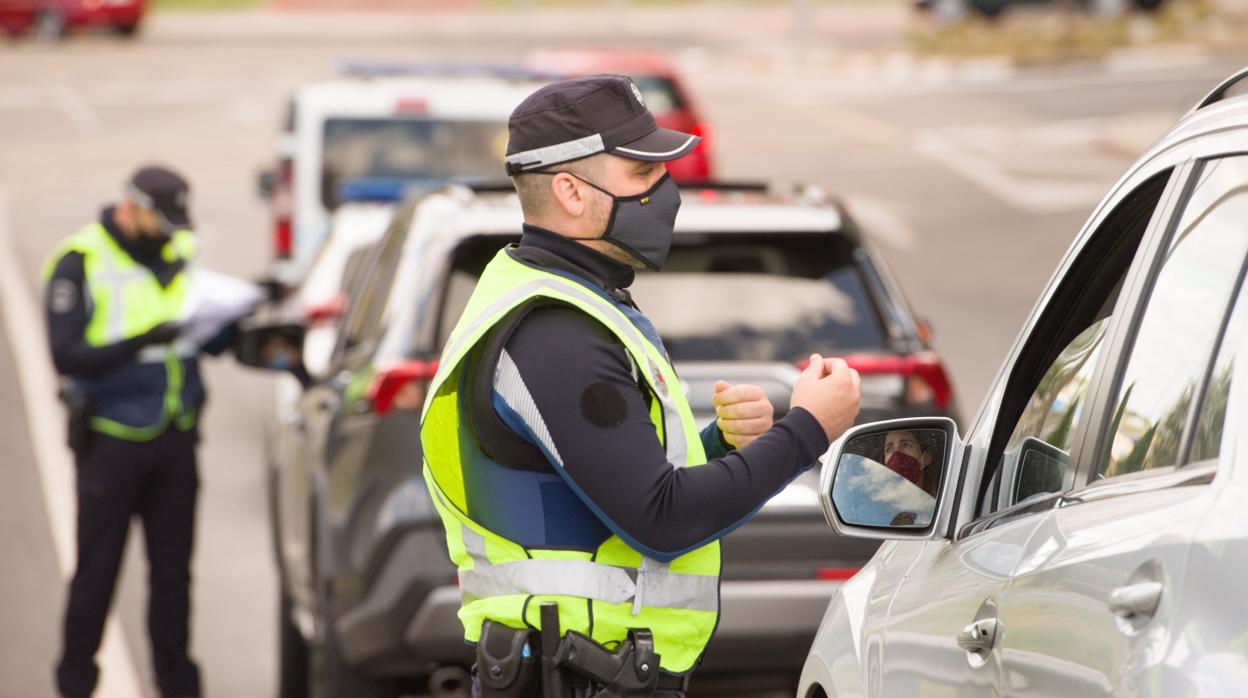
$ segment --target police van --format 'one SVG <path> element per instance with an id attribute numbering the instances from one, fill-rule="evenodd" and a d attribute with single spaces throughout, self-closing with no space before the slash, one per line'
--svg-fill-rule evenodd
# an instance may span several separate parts
<path id="1" fill-rule="evenodd" d="M 271 209 L 273 263 L 271 274 L 275 280 L 291 286 L 303 278 L 330 233 L 333 213 L 343 202 L 365 199 L 394 200 L 394 192 L 451 181 L 501 177 L 507 138 L 506 121 L 513 108 L 547 80 L 538 72 L 483 65 L 449 64 L 423 65 L 356 62 L 339 66 L 340 79 L 302 85 L 289 98 L 274 167 L 260 174 L 259 189 Z"/>

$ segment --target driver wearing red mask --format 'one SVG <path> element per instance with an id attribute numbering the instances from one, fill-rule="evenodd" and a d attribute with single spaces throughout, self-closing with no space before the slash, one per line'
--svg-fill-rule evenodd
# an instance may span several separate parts
<path id="1" fill-rule="evenodd" d="M 935 477 L 935 468 L 928 470 L 934 459 L 933 455 L 922 443 L 912 430 L 900 430 L 886 433 L 884 441 L 884 460 L 885 466 L 934 496 L 938 478 Z"/>

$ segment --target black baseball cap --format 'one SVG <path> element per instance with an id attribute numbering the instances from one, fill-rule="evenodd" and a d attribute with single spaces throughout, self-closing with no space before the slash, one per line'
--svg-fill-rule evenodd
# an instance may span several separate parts
<path id="1" fill-rule="evenodd" d="M 564 80 L 544 86 L 525 99 L 512 113 L 509 120 L 509 139 L 505 158 L 507 174 L 514 175 L 606 152 L 631 159 L 659 162 L 674 160 L 688 154 L 702 139 L 698 136 L 659 127 L 645 104 L 641 91 L 629 77 L 616 75 L 597 75 Z"/>
<path id="2" fill-rule="evenodd" d="M 145 166 L 136 171 L 127 183 L 126 196 L 142 207 L 153 211 L 160 221 L 162 229 L 167 233 L 189 227 L 191 223 L 188 211 L 189 185 L 181 175 L 167 168 L 159 166 Z"/>

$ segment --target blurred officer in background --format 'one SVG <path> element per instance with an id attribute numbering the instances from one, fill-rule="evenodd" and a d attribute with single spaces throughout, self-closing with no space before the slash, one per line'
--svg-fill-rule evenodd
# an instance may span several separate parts
<path id="1" fill-rule="evenodd" d="M 70 586 L 64 621 L 63 653 L 56 669 L 57 688 L 65 698 L 89 697 L 97 684 L 98 670 L 95 662 L 132 516 L 142 519 L 149 567 L 148 623 L 156 677 L 162 697 L 199 697 L 200 671 L 188 655 L 189 573 L 198 480 L 196 460 L 197 416 L 205 397 L 197 360 L 200 350 L 221 351 L 225 346 L 203 348 L 178 341 L 177 320 L 188 290 L 188 265 L 196 249 L 187 209 L 189 189 L 184 177 L 162 167 L 144 167 L 126 183 L 121 203 L 104 209 L 99 218 L 65 241 L 45 268 L 46 308 L 51 353 L 57 372 L 68 378 L 61 394 L 70 409 L 70 443 L 75 455 L 77 483 L 77 568 Z"/>
<path id="2" fill-rule="evenodd" d="M 699 138 L 658 127 L 636 86 L 625 76 L 596 76 L 553 83 L 531 94 L 511 115 L 506 163 L 520 197 L 525 223 L 520 244 L 501 250 L 484 272 L 442 355 L 421 424 L 425 476 L 446 529 L 450 557 L 458 567 L 465 638 L 478 646 L 473 693 L 483 696 L 681 696 L 714 631 L 719 615 L 720 538 L 746 521 L 761 505 L 814 463 L 858 413 L 859 377 L 842 361 L 814 356 L 795 386 L 790 413 L 773 425 L 773 408 L 759 386 L 716 384 L 714 398 L 718 420 L 702 429 L 696 423 L 658 333 L 627 292 L 637 268 L 661 269 L 672 242 L 680 195 L 664 164 L 693 150 Z"/>

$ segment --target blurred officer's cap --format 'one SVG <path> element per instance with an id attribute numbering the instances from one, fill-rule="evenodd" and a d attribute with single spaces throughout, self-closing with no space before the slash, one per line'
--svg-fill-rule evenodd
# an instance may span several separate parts
<path id="1" fill-rule="evenodd" d="M 127 183 L 126 196 L 139 205 L 154 212 L 160 220 L 162 228 L 168 233 L 180 229 L 190 228 L 191 222 L 188 211 L 189 186 L 185 178 L 172 170 L 164 167 L 152 165 L 143 167 L 136 171 Z"/>
<path id="2" fill-rule="evenodd" d="M 565 80 L 544 86 L 525 99 L 512 113 L 509 120 L 509 139 L 506 154 L 506 169 L 510 176 L 606 152 L 631 159 L 659 162 L 674 160 L 690 152 L 702 140 L 698 136 L 659 127 L 645 103 L 641 92 L 628 76 L 599 75 Z"/>

